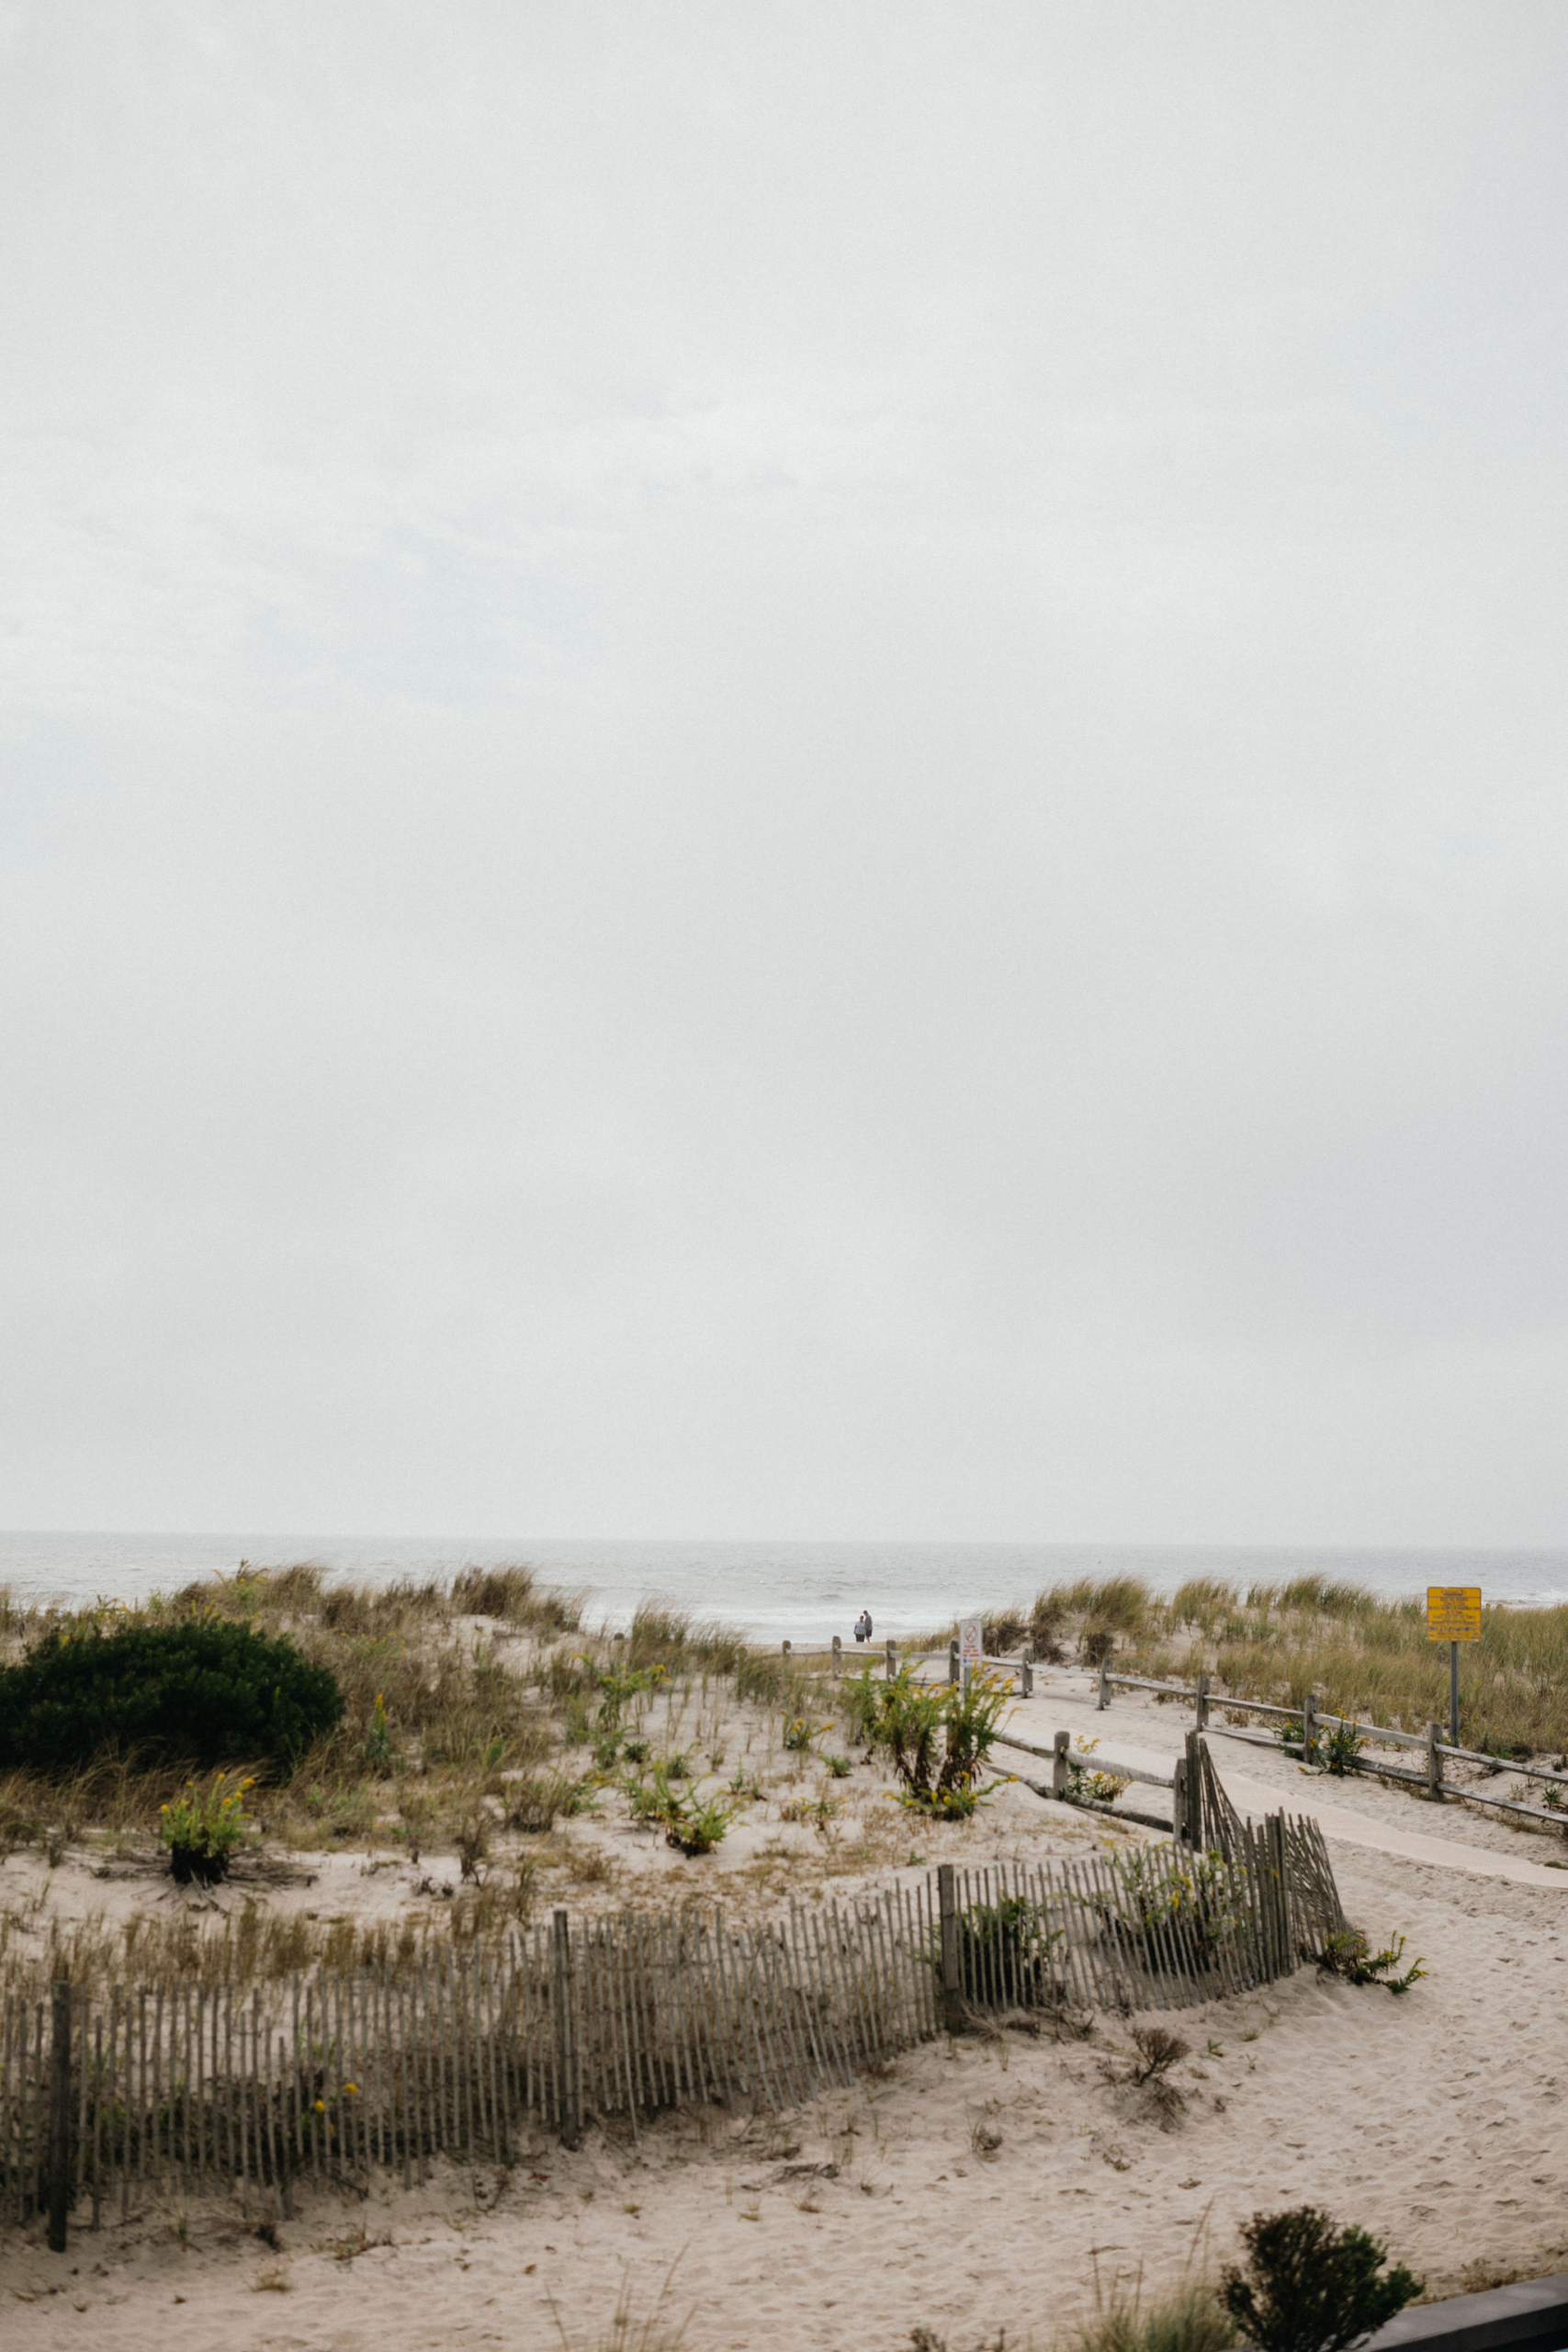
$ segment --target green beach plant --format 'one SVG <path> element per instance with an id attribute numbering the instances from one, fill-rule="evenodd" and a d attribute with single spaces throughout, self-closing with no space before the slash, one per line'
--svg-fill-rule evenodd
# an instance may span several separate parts
<path id="1" fill-rule="evenodd" d="M 888 1681 L 874 1682 L 869 1669 L 855 1680 L 861 1687 L 858 1706 L 871 1745 L 886 1751 L 899 1782 L 898 1803 L 938 1818 L 967 1819 L 1007 1775 L 987 1782 L 982 1780 L 1011 1690 L 1004 1679 L 981 1670 L 971 1673 L 967 1685 L 919 1683 L 907 1663 Z"/>
<path id="2" fill-rule="evenodd" d="M 344 1715 L 344 1696 L 331 1670 L 308 1659 L 289 1638 L 264 1636 L 250 1626 L 209 1617 L 160 1625 L 132 1618 L 104 1632 L 88 1623 L 47 1633 L 22 1662 L 0 1670 L 0 1770 L 25 1769 L 51 1776 L 77 1772 L 91 1758 L 105 1754 L 209 1769 L 265 1760 L 273 1766 L 290 1766 Z"/>
<path id="3" fill-rule="evenodd" d="M 683 1795 L 673 1789 L 662 1767 L 654 1768 L 652 1794 L 656 1804 L 650 1817 L 665 1830 L 666 1843 L 690 1859 L 711 1853 L 721 1842 L 734 1816 L 735 1808 L 725 1806 L 716 1795 L 703 1798 L 694 1787 Z"/>
<path id="4" fill-rule="evenodd" d="M 232 1857 L 245 1841 L 248 1826 L 244 1815 L 244 1795 L 254 1785 L 252 1776 L 238 1780 L 220 1772 L 204 1792 L 191 1783 L 177 1799 L 160 1807 L 160 1836 L 170 1853 L 170 1871 L 176 1883 L 211 1886 L 228 1876 Z"/>
<path id="5" fill-rule="evenodd" d="M 1356 2225 L 1340 2228 L 1320 2209 L 1307 2206 L 1269 2215 L 1257 2214 L 1242 2229 L 1246 2264 L 1226 2268 L 1220 2288 L 1221 2303 L 1258 2352 L 1339 2352 L 1389 2322 L 1421 2292 L 1423 2283 L 1399 2264 L 1384 2271 L 1386 2247 Z"/>
<path id="6" fill-rule="evenodd" d="M 1364 1736 L 1354 1722 L 1348 1719 L 1338 1719 L 1320 1736 L 1317 1745 L 1318 1758 L 1324 1770 L 1337 1777 L 1345 1777 L 1352 1770 L 1366 1744 Z"/>
<path id="7" fill-rule="evenodd" d="M 393 1753 L 389 1721 L 383 1691 L 377 1690 L 365 1746 L 367 1762 L 374 1769 L 384 1770 L 391 1765 Z"/>
<path id="8" fill-rule="evenodd" d="M 1355 1984 L 1382 1984 L 1393 1996 L 1401 1996 L 1429 1973 L 1419 1958 L 1399 1975 L 1391 1974 L 1403 1961 L 1406 1939 L 1400 1933 L 1382 1951 L 1373 1952 L 1370 1939 L 1361 1928 L 1349 1928 L 1328 1937 L 1318 1961 L 1320 1970 Z"/>

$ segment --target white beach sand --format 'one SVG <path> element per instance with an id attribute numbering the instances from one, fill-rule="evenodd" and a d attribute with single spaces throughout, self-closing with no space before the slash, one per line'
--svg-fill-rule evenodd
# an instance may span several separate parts
<path id="1" fill-rule="evenodd" d="M 1321 1981 L 1310 1968 L 1266 1994 L 1168 2019 L 1192 2046 L 1178 2075 L 1188 2102 L 1179 2128 L 1164 2131 L 1141 2095 L 1105 2079 L 1128 2030 L 1108 2018 L 1087 2044 L 969 2038 L 920 2050 L 878 2078 L 797 2115 L 744 2126 L 715 2111 L 645 2126 L 637 2148 L 619 2126 L 569 2155 L 542 2133 L 511 2177 L 442 2170 L 424 2191 L 316 2196 L 281 2231 L 281 2253 L 259 2244 L 232 2208 L 142 2205 L 128 2227 L 74 2228 L 68 2255 L 0 2239 L 6 2345 L 20 2352 L 112 2344 L 125 2352 L 191 2352 L 218 2345 L 304 2352 L 424 2352 L 424 2347 L 599 2344 L 624 2296 L 639 2320 L 660 2302 L 690 2352 L 758 2346 L 894 2352 L 921 2323 L 961 2352 L 1005 2326 L 1010 2345 L 1050 2345 L 1092 2301 L 1094 2277 L 1172 2280 L 1200 2241 L 1217 2260 L 1254 2210 L 1312 2199 L 1374 2229 L 1439 2292 L 1568 2266 L 1568 2154 L 1562 2105 L 1568 2084 L 1568 1873 L 1546 1867 L 1558 1843 L 1382 1787 L 1304 1779 L 1287 1758 L 1213 1741 L 1214 1758 L 1238 1801 L 1318 1810 L 1349 1916 L 1379 1938 L 1403 1930 L 1432 1973 L 1405 1997 Z M 1191 1721 L 1186 1713 L 1136 1702 L 1098 1716 L 1077 1676 L 1014 1711 L 1022 1736 L 1046 1745 L 1056 1723 L 1100 1739 L 1106 1757 L 1169 1758 Z M 1061 1850 L 1099 1830 L 1015 1788 L 987 1820 L 987 1851 Z M 358 1863 L 336 1855 L 328 1874 L 347 1888 Z"/>

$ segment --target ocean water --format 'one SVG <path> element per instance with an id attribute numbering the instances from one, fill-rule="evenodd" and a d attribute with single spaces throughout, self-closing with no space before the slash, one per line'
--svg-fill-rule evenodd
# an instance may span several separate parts
<path id="1" fill-rule="evenodd" d="M 1540 1605 L 1568 1602 L 1568 1551 L 1459 1549 L 1359 1550 L 976 1543 L 662 1542 L 234 1533 L 0 1532 L 0 1580 L 21 1600 L 80 1606 L 102 1596 L 130 1602 L 208 1574 L 308 1560 L 344 1577 L 372 1582 L 451 1575 L 464 1566 L 527 1563 L 544 1581 L 582 1592 L 590 1620 L 623 1627 L 640 1600 L 660 1598 L 702 1618 L 719 1618 L 761 1640 L 821 1641 L 850 1634 L 862 1607 L 870 1609 L 878 1638 L 934 1627 L 962 1613 L 1029 1598 L 1046 1583 L 1084 1575 L 1133 1574 L 1167 1593 L 1193 1574 L 1273 1584 L 1315 1569 L 1389 1596 L 1417 1593 L 1428 1583 L 1479 1584 L 1487 1601 Z"/>

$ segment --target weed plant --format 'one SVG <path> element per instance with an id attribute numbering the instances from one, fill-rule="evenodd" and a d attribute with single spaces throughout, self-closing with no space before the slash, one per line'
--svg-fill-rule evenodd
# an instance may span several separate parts
<path id="1" fill-rule="evenodd" d="M 652 1792 L 655 1804 L 649 1818 L 664 1829 L 667 1844 L 691 1859 L 716 1850 L 734 1817 L 734 1808 L 725 1806 L 716 1796 L 700 1797 L 695 1788 L 683 1794 L 673 1789 L 664 1768 L 654 1767 Z"/>
<path id="2" fill-rule="evenodd" d="M 1318 1740 L 1318 1758 L 1323 1770 L 1335 1776 L 1343 1778 L 1352 1771 L 1366 1745 L 1365 1738 L 1352 1721 L 1340 1720 L 1332 1724 Z"/>
<path id="3" fill-rule="evenodd" d="M 875 1683 L 869 1669 L 855 1679 L 851 1702 L 856 1721 L 864 1726 L 869 1744 L 886 1752 L 900 1783 L 899 1803 L 938 1818 L 968 1818 L 999 1781 L 981 1780 L 1010 1692 L 1003 1679 L 976 1670 L 966 1685 L 919 1683 L 908 1664 L 887 1681 Z"/>
<path id="4" fill-rule="evenodd" d="M 1383 1950 L 1374 1952 L 1365 1930 L 1350 1928 L 1328 1936 L 1318 1962 L 1320 1970 L 1355 1984 L 1382 1984 L 1394 1996 L 1401 1996 L 1429 1973 L 1419 1958 L 1400 1974 L 1393 1974 L 1403 1962 L 1406 1939 L 1398 1933 Z"/>
<path id="5" fill-rule="evenodd" d="M 1054 2004 L 1060 1996 L 1052 1973 L 1053 1958 L 1065 1940 L 1065 1930 L 1047 1928 L 1042 1907 L 1022 1895 L 1001 1894 L 995 1904 L 975 1903 L 957 1914 L 959 1987 L 967 1999 L 994 2000 L 998 1990 L 1021 2007 Z M 932 1927 L 929 1960 L 940 1977 L 942 1966 L 940 1927 Z"/>
<path id="6" fill-rule="evenodd" d="M 169 1849 L 171 1874 L 177 1883 L 212 1885 L 227 1877 L 233 1854 L 245 1841 L 244 1796 L 254 1784 L 252 1777 L 237 1779 L 220 1773 L 205 1792 L 191 1785 L 176 1799 L 161 1806 L 160 1836 Z"/>
<path id="7" fill-rule="evenodd" d="M 1107 1857 L 1113 1892 L 1092 1899 L 1108 1937 L 1125 1945 L 1163 1949 L 1175 1942 L 1201 1967 L 1239 1937 L 1250 1915 L 1247 1874 L 1216 1854 L 1193 1855 L 1178 1870 L 1161 1849 L 1139 1847 Z"/>

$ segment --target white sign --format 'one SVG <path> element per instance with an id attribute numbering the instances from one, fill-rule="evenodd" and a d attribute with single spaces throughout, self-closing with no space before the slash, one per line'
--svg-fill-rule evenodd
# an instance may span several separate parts
<path id="1" fill-rule="evenodd" d="M 976 1617 L 959 1621 L 959 1655 L 961 1665 L 977 1667 L 983 1658 L 983 1621 Z"/>

